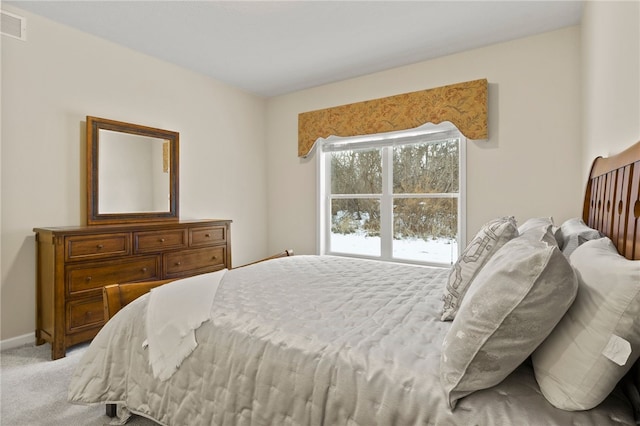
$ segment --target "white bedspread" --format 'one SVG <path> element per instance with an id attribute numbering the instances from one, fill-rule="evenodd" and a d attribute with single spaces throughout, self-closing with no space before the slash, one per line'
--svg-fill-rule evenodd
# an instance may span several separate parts
<path id="1" fill-rule="evenodd" d="M 196 330 L 197 347 L 168 380 L 160 381 L 154 377 L 142 342 L 147 338 L 144 322 L 148 296 L 130 303 L 99 332 L 80 362 L 69 387 L 69 400 L 75 403 L 111 402 L 125 405 L 129 410 L 170 426 L 391 426 L 471 426 L 476 425 L 579 426 L 634 425 L 628 402 L 614 395 L 597 408 L 586 412 L 565 412 L 550 405 L 540 393 L 530 365 L 525 363 L 499 385 L 463 398 L 453 413 L 448 407 L 438 376 L 442 341 L 452 323 L 440 321 L 443 289 L 449 270 L 325 256 L 294 256 L 227 271 L 213 301 L 213 316 Z"/>
<path id="2" fill-rule="evenodd" d="M 213 301 L 219 285 L 227 270 L 223 270 L 191 277 L 180 280 L 152 289 L 150 293 L 145 324 L 147 337 L 143 344 L 149 350 L 149 360 L 154 376 L 161 380 L 166 380 L 177 370 L 182 362 L 197 346 L 195 331 L 201 324 L 210 319 Z"/>

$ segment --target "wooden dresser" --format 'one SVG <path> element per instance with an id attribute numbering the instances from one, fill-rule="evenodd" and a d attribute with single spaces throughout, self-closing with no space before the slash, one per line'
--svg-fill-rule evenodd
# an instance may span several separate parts
<path id="1" fill-rule="evenodd" d="M 36 345 L 51 342 L 53 359 L 64 357 L 68 347 L 92 339 L 104 324 L 102 288 L 109 284 L 185 277 L 231 267 L 230 220 L 194 220 L 143 224 L 103 225 L 78 227 L 36 228 L 37 266 Z"/>

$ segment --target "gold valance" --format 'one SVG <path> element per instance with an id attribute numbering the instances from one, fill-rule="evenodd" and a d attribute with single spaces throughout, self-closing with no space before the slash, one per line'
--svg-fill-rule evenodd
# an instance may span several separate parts
<path id="1" fill-rule="evenodd" d="M 317 139 L 333 135 L 344 137 L 380 133 L 414 128 L 427 123 L 439 124 L 444 121 L 449 121 L 455 125 L 465 137 L 475 140 L 488 140 L 487 117 L 488 83 L 485 78 L 441 87 L 319 110 L 298 114 L 298 157 L 305 157 L 310 153 Z"/>

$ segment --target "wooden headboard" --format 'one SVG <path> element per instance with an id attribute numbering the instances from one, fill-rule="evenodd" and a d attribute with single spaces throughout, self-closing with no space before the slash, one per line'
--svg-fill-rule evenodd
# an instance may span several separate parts
<path id="1" fill-rule="evenodd" d="M 619 154 L 607 158 L 599 157 L 594 160 L 586 190 L 583 211 L 583 220 L 589 226 L 600 231 L 612 240 L 616 246 L 620 254 L 631 260 L 640 260 L 640 141 Z"/>

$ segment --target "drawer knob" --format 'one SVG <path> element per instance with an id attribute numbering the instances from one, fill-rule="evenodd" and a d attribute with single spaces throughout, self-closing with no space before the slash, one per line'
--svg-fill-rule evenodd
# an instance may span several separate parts
<path id="1" fill-rule="evenodd" d="M 177 261 L 179 262 L 175 262 L 175 266 L 180 266 L 181 264 L 181 262 Z"/>
<path id="2" fill-rule="evenodd" d="M 103 249 L 104 246 L 102 244 L 98 244 L 97 247 L 98 251 L 99 250 Z"/>
<path id="3" fill-rule="evenodd" d="M 216 260 L 217 258 L 217 256 L 212 256 L 212 260 Z"/>
<path id="4" fill-rule="evenodd" d="M 147 268 L 145 267 L 143 267 L 142 270 L 142 272 L 147 272 Z"/>
<path id="5" fill-rule="evenodd" d="M 205 235 L 206 238 L 210 238 L 210 234 L 208 233 L 206 234 Z"/>
<path id="6" fill-rule="evenodd" d="M 85 280 L 88 282 L 92 280 L 92 277 L 91 276 L 87 276 Z"/>
<path id="7" fill-rule="evenodd" d="M 160 238 L 159 241 L 160 242 L 162 243 L 166 241 L 165 240 L 164 238 Z"/>

